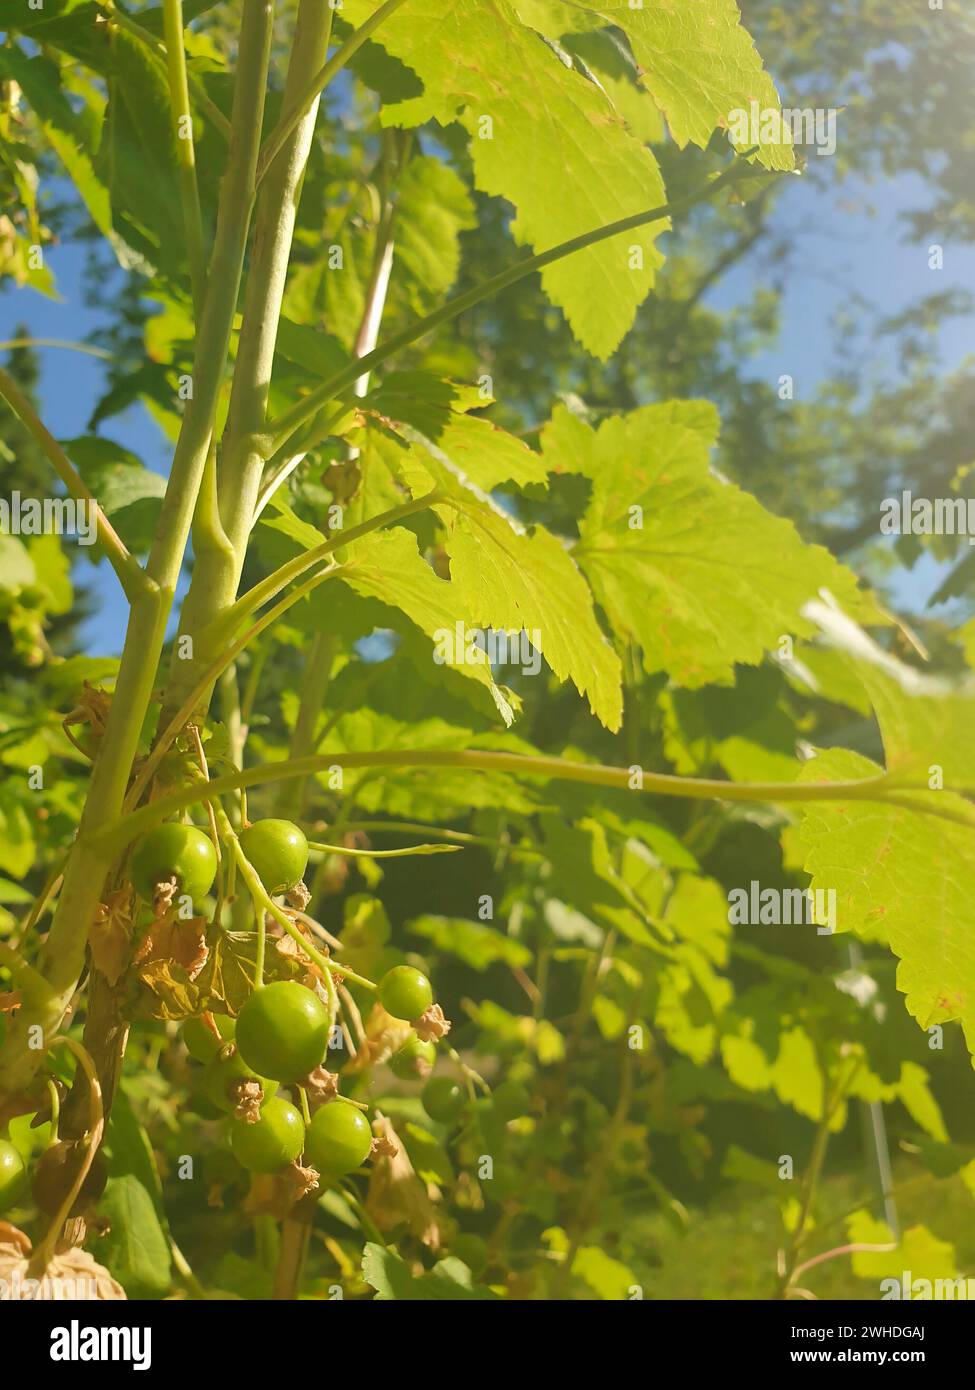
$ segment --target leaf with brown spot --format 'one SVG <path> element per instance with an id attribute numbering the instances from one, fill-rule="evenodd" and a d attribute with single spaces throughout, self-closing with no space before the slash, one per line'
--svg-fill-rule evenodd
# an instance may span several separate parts
<path id="1" fill-rule="evenodd" d="M 199 975 L 207 960 L 209 952 L 206 939 L 207 921 L 201 917 L 182 919 L 176 916 L 175 911 L 169 909 L 151 924 L 133 959 L 139 966 L 156 961 L 167 961 L 182 967 L 191 981 Z"/>
<path id="2" fill-rule="evenodd" d="M 110 893 L 98 907 L 89 934 L 89 941 L 93 961 L 96 967 L 114 987 L 128 966 L 131 951 L 133 903 L 130 889 L 123 889 Z"/>
<path id="3" fill-rule="evenodd" d="M 201 1012 L 202 1003 L 198 986 L 188 979 L 185 969 L 174 962 L 159 959 L 139 967 L 136 978 L 145 988 L 136 1006 L 135 1012 L 140 1015 L 158 1019 L 178 1021 L 197 1014 Z"/>

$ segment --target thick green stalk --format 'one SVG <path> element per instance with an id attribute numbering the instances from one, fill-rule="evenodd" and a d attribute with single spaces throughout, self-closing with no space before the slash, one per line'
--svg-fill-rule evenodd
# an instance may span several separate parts
<path id="1" fill-rule="evenodd" d="M 201 670 L 211 665 L 216 650 L 203 638 L 203 630 L 235 601 L 266 457 L 260 442 L 265 425 L 272 366 L 300 193 L 312 141 L 318 104 L 315 100 L 290 135 L 262 183 L 257 202 L 254 237 L 248 273 L 242 325 L 234 371 L 230 405 L 217 468 L 217 493 L 221 526 L 229 544 L 218 544 L 196 551 L 192 581 L 181 614 L 180 632 L 193 638 L 193 659 L 174 659 L 166 702 L 167 713 L 179 706 Z M 332 8 L 321 0 L 300 0 L 284 93 L 285 105 L 300 91 L 324 60 L 331 28 Z M 208 704 L 211 692 L 208 688 L 202 704 Z"/>
<path id="2" fill-rule="evenodd" d="M 51 991 L 42 1009 L 21 1008 L 11 1021 L 0 1056 L 0 1091 L 18 1089 L 27 1083 L 43 1057 L 34 1028 L 48 1041 L 61 1024 L 83 968 L 89 931 L 113 857 L 101 833 L 118 819 L 156 677 L 156 672 L 210 442 L 238 292 L 252 205 L 273 19 L 273 5 L 266 0 L 245 0 L 244 6 L 227 172 L 222 186 L 208 296 L 197 336 L 192 398 L 188 400 L 146 573 L 151 583 L 132 605 L 114 696 L 76 840 L 66 868 L 63 885 L 39 965 Z"/>
<path id="3" fill-rule="evenodd" d="M 298 759 L 265 763 L 212 780 L 207 785 L 207 799 L 244 788 L 327 772 L 331 767 L 354 768 L 406 767 L 429 768 L 459 768 L 488 773 L 500 773 L 571 781 L 645 794 L 733 802 L 758 802 L 771 803 L 829 801 L 887 802 L 894 787 L 904 788 L 886 774 L 852 781 L 776 783 L 739 783 L 716 779 L 693 778 L 644 771 L 637 785 L 629 768 L 583 763 L 552 756 L 537 756 L 472 749 L 454 750 L 395 748 L 329 753 Z M 199 786 L 177 790 L 143 807 L 105 830 L 101 839 L 120 851 L 132 838 L 202 799 Z"/>

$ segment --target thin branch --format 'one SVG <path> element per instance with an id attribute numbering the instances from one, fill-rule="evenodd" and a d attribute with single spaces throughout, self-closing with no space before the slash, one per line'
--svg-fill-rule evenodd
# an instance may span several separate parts
<path id="1" fill-rule="evenodd" d="M 258 182 L 262 178 L 294 130 L 337 73 L 345 66 L 363 44 L 385 19 L 403 4 L 405 0 L 386 0 L 333 54 L 317 73 L 309 80 L 296 99 L 282 115 L 276 127 L 267 138 L 262 149 L 258 166 Z"/>
<path id="2" fill-rule="evenodd" d="M 561 780 L 685 799 L 710 799 L 729 802 L 885 801 L 890 780 L 887 775 L 839 782 L 738 783 L 716 779 L 699 779 L 644 771 L 636 787 L 629 768 L 577 762 L 552 756 L 537 756 L 472 749 L 457 750 L 388 748 L 336 752 L 263 764 L 225 775 L 209 784 L 205 795 L 216 796 L 239 789 L 327 771 L 332 767 L 355 768 L 450 768 Z M 119 848 L 173 814 L 201 800 L 201 789 L 196 786 L 181 788 L 157 800 L 94 835 L 91 843 Z"/>
<path id="3" fill-rule="evenodd" d="M 96 520 L 98 540 L 117 575 L 124 591 L 130 602 L 154 586 L 110 523 L 96 500 L 59 444 L 45 427 L 27 398 L 7 371 L 0 367 L 0 394 L 43 451 L 72 498 L 91 507 Z"/>
<path id="4" fill-rule="evenodd" d="M 146 46 L 159 62 L 167 63 L 166 47 L 157 36 L 139 24 L 131 16 L 106 0 L 100 5 L 107 18 L 124 29 Z M 196 102 L 202 114 L 206 117 L 225 140 L 229 141 L 233 124 L 209 97 L 200 79 L 194 74 L 191 78 Z"/>
<path id="5" fill-rule="evenodd" d="M 118 361 L 117 356 L 109 351 L 84 343 L 61 339 L 26 336 L 0 341 L 0 351 L 7 351 L 19 348 L 53 348 L 72 351 L 91 356 L 107 361 Z"/>
<path id="6" fill-rule="evenodd" d="M 304 552 L 280 567 L 245 593 L 201 633 L 201 640 L 208 642 L 218 636 L 229 637 L 245 618 L 276 596 L 287 585 L 339 549 L 364 536 L 445 500 L 439 492 L 434 491 L 419 498 L 383 512 L 356 526 L 344 530 L 320 545 Z"/>
<path id="7" fill-rule="evenodd" d="M 165 753 L 197 711 L 197 704 L 210 687 L 252 641 L 282 616 L 288 609 L 339 570 L 340 566 L 332 565 L 312 576 L 289 593 L 239 637 L 231 646 L 221 652 L 199 678 L 155 742 L 151 751 L 133 782 L 126 799 L 126 809 L 135 806 L 157 769 Z"/>
<path id="8" fill-rule="evenodd" d="M 747 173 L 747 157 L 755 151 L 745 151 L 721 174 L 687 197 L 591 230 L 538 254 L 524 258 L 466 292 L 447 301 L 431 313 L 415 321 L 360 359 L 353 359 L 339 372 L 269 424 L 272 451 L 282 447 L 292 435 L 326 403 L 352 384 L 366 371 L 370 371 L 401 349 L 415 342 L 434 329 L 527 276 L 559 260 L 612 237 L 689 210 Z"/>
<path id="9" fill-rule="evenodd" d="M 166 44 L 167 72 L 185 233 L 193 301 L 197 317 L 201 315 L 205 288 L 205 259 L 201 211 L 196 171 L 192 120 L 184 46 L 182 0 L 163 0 L 163 21 Z M 189 130 L 183 129 L 188 122 Z"/>

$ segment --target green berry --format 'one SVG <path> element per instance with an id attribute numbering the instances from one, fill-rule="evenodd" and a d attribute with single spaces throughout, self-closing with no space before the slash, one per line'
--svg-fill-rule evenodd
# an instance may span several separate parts
<path id="1" fill-rule="evenodd" d="M 203 1064 L 213 1060 L 222 1046 L 220 1039 L 216 1037 L 208 1026 L 199 1017 L 190 1017 L 183 1023 L 181 1033 L 184 1044 L 192 1057 Z M 223 1041 L 234 1038 L 236 1024 L 234 1019 L 227 1016 L 220 1015 L 213 1018 Z"/>
<path id="2" fill-rule="evenodd" d="M 290 821 L 270 818 L 255 822 L 240 834 L 240 844 L 245 856 L 256 871 L 267 891 L 273 894 L 290 890 L 303 878 L 308 860 L 308 843 L 303 831 Z"/>
<path id="3" fill-rule="evenodd" d="M 379 982 L 378 990 L 380 1002 L 385 1010 L 395 1018 L 411 1021 L 420 1018 L 433 1002 L 433 991 L 429 980 L 421 971 L 406 965 L 399 965 L 388 971 Z"/>
<path id="4" fill-rule="evenodd" d="M 436 1049 L 432 1042 L 422 1040 L 413 1034 L 389 1060 L 389 1066 L 394 1075 L 403 1080 L 414 1080 L 428 1076 L 432 1070 L 436 1059 Z"/>
<path id="5" fill-rule="evenodd" d="M 27 1172 L 22 1156 L 16 1147 L 9 1140 L 0 1140 L 0 1212 L 9 1208 L 17 1202 L 26 1186 Z"/>
<path id="6" fill-rule="evenodd" d="M 257 1121 L 251 1124 L 236 1118 L 231 1124 L 230 1145 L 235 1157 L 249 1171 L 257 1173 L 275 1172 L 295 1161 L 302 1153 L 305 1141 L 305 1127 L 301 1114 L 293 1105 L 283 1099 L 272 1097 L 262 1107 Z"/>
<path id="7" fill-rule="evenodd" d="M 315 993 L 297 982 L 277 981 L 255 991 L 244 1005 L 237 1022 L 236 1039 L 242 1058 L 259 1073 L 285 1082 L 296 1082 L 305 1077 L 321 1063 L 328 1044 L 330 1028 L 328 1011 Z"/>
<path id="8" fill-rule="evenodd" d="M 370 1152 L 372 1141 L 372 1130 L 364 1114 L 354 1106 L 344 1100 L 335 1100 L 324 1105 L 315 1114 L 307 1132 L 305 1151 L 307 1159 L 319 1172 L 328 1176 L 339 1176 L 352 1172 L 362 1164 Z"/>
<path id="9" fill-rule="evenodd" d="M 507 1080 L 497 1085 L 492 1094 L 492 1103 L 495 1114 L 506 1122 L 527 1114 L 531 1106 L 531 1095 L 522 1083 L 511 1080 Z"/>
<path id="10" fill-rule="evenodd" d="M 480 1274 L 487 1265 L 489 1255 L 487 1243 L 481 1236 L 473 1233 L 460 1233 L 451 1244 L 451 1254 L 460 1259 L 471 1271 L 475 1275 Z"/>
<path id="11" fill-rule="evenodd" d="M 177 893 L 196 900 L 208 894 L 216 876 L 217 860 L 213 844 L 207 835 L 195 827 L 172 822 L 160 825 L 139 840 L 131 857 L 130 868 L 131 882 L 141 897 L 151 902 L 155 893 L 156 885 L 173 877 L 177 879 Z"/>
<path id="12" fill-rule="evenodd" d="M 421 1097 L 424 1108 L 431 1119 L 447 1124 L 455 1121 L 464 1108 L 466 1101 L 466 1093 L 456 1081 L 446 1076 L 432 1077 L 425 1085 Z"/>
<path id="13" fill-rule="evenodd" d="M 208 1064 L 204 1076 L 204 1090 L 211 1103 L 224 1112 L 232 1112 L 236 1107 L 239 1100 L 230 1088 L 241 1081 L 260 1081 L 266 1097 L 269 1088 L 262 1082 L 262 1078 L 245 1062 L 236 1048 L 222 1051 Z"/>

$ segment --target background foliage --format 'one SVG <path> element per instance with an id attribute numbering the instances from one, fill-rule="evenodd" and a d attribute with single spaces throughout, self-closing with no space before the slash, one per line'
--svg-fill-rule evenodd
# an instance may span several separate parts
<path id="1" fill-rule="evenodd" d="M 800 162 L 825 198 L 847 179 L 918 175 L 908 228 L 971 241 L 971 17 L 900 2 L 792 7 L 751 0 L 742 29 L 726 0 L 646 8 L 493 0 L 457 6 L 405 0 L 329 88 L 304 178 L 268 397 L 272 421 L 348 367 L 391 253 L 380 343 L 525 254 L 669 200 L 675 216 L 568 257 L 406 345 L 372 374 L 366 394 L 327 392 L 293 444 L 303 459 L 263 510 L 243 562 L 242 593 L 327 540 L 337 504 L 345 529 L 438 488 L 438 504 L 342 548 L 342 570 L 253 639 L 219 683 L 203 736 L 211 773 L 314 753 L 509 752 L 789 789 L 751 799 L 675 798 L 540 776 L 440 766 L 370 767 L 254 787 L 246 812 L 290 815 L 343 848 L 383 850 L 431 838 L 463 849 L 431 859 L 317 856 L 309 912 L 341 941 L 339 960 L 372 980 L 401 960 L 427 967 L 453 1028 L 443 1071 L 481 1077 L 459 1128 L 437 1125 L 383 1063 L 382 1019 L 355 988 L 344 1023 L 380 1037 L 370 1066 L 331 1052 L 345 1092 L 367 1101 L 395 1128 L 402 1156 L 320 1196 L 300 1290 L 311 1297 L 712 1298 L 781 1296 L 797 1284 L 821 1296 L 874 1298 L 886 1275 L 949 1278 L 972 1272 L 975 1133 L 972 1127 L 971 758 L 968 753 L 973 563 L 960 537 L 878 539 L 878 505 L 889 494 L 964 495 L 971 456 L 971 364 L 946 373 L 936 357 L 936 330 L 970 307 L 964 295 L 935 293 L 895 317 L 851 303 L 830 377 L 796 401 L 752 377 L 750 362 L 774 340 L 795 250 L 778 217 L 794 181 L 792 150 L 769 146 L 741 189 L 679 207 L 731 159 L 722 118 L 751 98 L 776 101 L 750 34 L 787 105 L 843 106 L 837 157 Z M 37 381 L 28 294 L 57 292 L 28 249 L 73 240 L 90 247 L 90 289 L 111 305 L 112 327 L 85 346 L 108 356 L 104 392 L 66 452 L 132 553 L 145 556 L 158 523 L 165 482 L 112 436 L 138 403 L 170 444 L 178 436 L 197 339 L 158 11 L 59 0 L 34 13 L 0 0 L 4 216 L 0 224 L 0 271 L 23 288 L 5 366 L 28 395 Z M 268 1296 L 290 1234 L 256 1206 L 180 1039 L 179 1022 L 212 1002 L 235 1013 L 244 988 L 211 968 L 235 916 L 210 927 L 211 967 L 198 984 L 178 967 L 150 978 L 128 963 L 114 1003 L 132 1027 L 107 1133 L 106 1233 L 89 1246 L 132 1296 Z M 80 816 L 92 764 L 61 727 L 90 684 L 111 691 L 117 659 L 78 649 L 77 623 L 105 583 L 65 540 L 0 538 L 2 943 L 12 991 L 20 987 L 13 949 L 36 964 L 50 905 L 23 927 L 29 904 L 60 865 Z M 203 236 L 213 237 L 241 6 L 184 4 Z M 453 623 L 540 632 L 541 672 L 436 665 L 430 639 Z M 751 884 L 836 890 L 839 930 L 729 923 L 728 893 Z M 18 421 L 5 413 L 0 493 L 49 491 L 47 459 Z M 876 776 L 901 779 L 889 801 L 802 801 L 801 786 Z M 926 546 L 942 568 L 936 613 L 894 611 Z M 277 5 L 265 134 L 274 129 L 296 7 Z M 761 255 L 767 284 L 745 309 L 716 309 L 721 282 Z M 882 1114 L 893 1155 L 896 1210 L 879 1202 L 871 1128 Z M 190 784 L 196 760 L 182 737 L 159 766 L 157 794 Z M 174 706 L 167 648 L 138 756 Z M 876 378 L 859 344 L 887 340 L 896 371 Z M 376 7 L 346 0 L 332 36 L 340 42 Z M 19 1114 L 9 1135 L 36 1155 L 49 1133 Z M 495 1092 L 507 1080 L 527 1087 L 526 1112 L 509 1117 Z M 841 1255 L 804 1271 L 806 1260 L 849 1243 L 886 1248 Z M 92 1005 L 81 995 L 70 1028 L 79 1038 Z M 40 1236 L 44 1225 L 27 1205 L 12 1216 Z M 679 38 L 698 66 L 668 57 Z"/>

